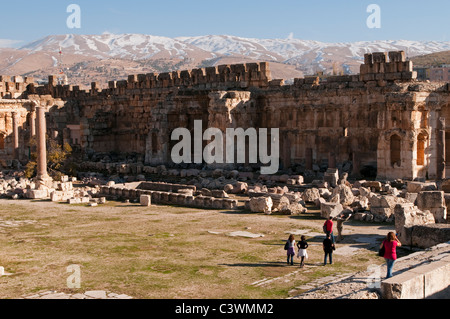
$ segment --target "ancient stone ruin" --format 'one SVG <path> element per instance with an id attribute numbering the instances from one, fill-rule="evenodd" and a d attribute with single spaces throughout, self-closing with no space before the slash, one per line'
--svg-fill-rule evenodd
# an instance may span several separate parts
<path id="1" fill-rule="evenodd" d="M 301 214 L 307 211 L 306 205 L 319 206 L 322 218 L 334 217 L 344 212 L 363 222 L 394 222 L 404 241 L 424 248 L 432 243 L 422 243 L 416 234 L 427 232 L 437 241 L 448 239 L 448 223 L 446 166 L 450 164 L 450 83 L 417 82 L 412 62 L 406 60 L 404 51 L 366 54 L 359 75 L 330 76 L 323 79 L 314 76 L 294 80 L 292 85 L 285 85 L 283 80 L 272 79 L 268 62 L 227 65 L 166 73 L 130 75 L 127 80 L 109 82 L 107 88 L 101 89 L 99 83 L 92 83 L 90 91 L 71 85 L 57 85 L 56 76 L 50 76 L 47 84 L 37 85 L 32 78 L 0 76 L 0 165 L 4 168 L 20 168 L 30 159 L 30 140 L 36 135 L 38 143 L 38 175 L 34 181 L 20 180 L 5 174 L 0 185 L 0 193 L 11 198 L 50 198 L 56 201 L 101 203 L 109 198 L 140 202 L 144 205 L 163 204 L 216 209 L 234 209 L 241 208 L 264 213 Z M 247 139 L 233 150 L 245 149 L 245 163 L 174 163 L 170 153 L 177 142 L 170 137 L 177 127 L 189 130 L 194 145 L 196 121 L 201 121 L 202 133 L 209 127 L 224 131 L 228 128 L 279 129 L 279 174 L 261 175 L 261 161 L 251 162 L 247 153 L 254 145 Z M 68 180 L 51 181 L 45 166 L 45 135 L 61 144 L 68 142 L 83 160 L 79 165 L 80 179 L 99 174 L 98 182 L 75 191 Z M 245 196 L 243 205 L 229 195 Z"/>

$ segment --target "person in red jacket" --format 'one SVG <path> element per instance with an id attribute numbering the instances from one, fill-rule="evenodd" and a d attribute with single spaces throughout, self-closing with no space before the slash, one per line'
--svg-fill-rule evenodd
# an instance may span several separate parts
<path id="1" fill-rule="evenodd" d="M 323 226 L 325 234 L 328 235 L 330 235 L 331 240 L 334 245 L 335 241 L 335 240 L 333 232 L 333 223 L 332 219 L 333 219 L 330 215 L 329 219 L 326 220 Z"/>
<path id="2" fill-rule="evenodd" d="M 392 272 L 394 264 L 397 258 L 396 247 L 400 247 L 401 243 L 393 232 L 389 232 L 385 240 L 384 239 L 381 245 L 380 246 L 380 250 L 384 244 L 385 251 L 384 258 L 385 258 L 387 265 L 387 274 L 386 279 L 392 277 Z"/>

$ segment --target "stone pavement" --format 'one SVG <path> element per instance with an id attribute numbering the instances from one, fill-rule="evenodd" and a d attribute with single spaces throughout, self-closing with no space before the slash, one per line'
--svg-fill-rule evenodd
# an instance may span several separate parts
<path id="1" fill-rule="evenodd" d="M 83 293 L 75 293 L 73 294 L 55 291 L 48 290 L 39 292 L 29 295 L 24 295 L 21 299 L 133 299 L 133 297 L 123 294 L 112 293 L 112 292 L 101 290 L 91 291 L 87 291 Z"/>

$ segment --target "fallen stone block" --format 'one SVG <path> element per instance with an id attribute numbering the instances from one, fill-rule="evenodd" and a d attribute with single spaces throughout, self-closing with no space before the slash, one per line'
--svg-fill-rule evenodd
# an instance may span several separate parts
<path id="1" fill-rule="evenodd" d="M 151 196 L 149 195 L 141 195 L 140 198 L 140 204 L 141 206 L 145 206 L 147 207 L 151 206 Z"/>
<path id="2" fill-rule="evenodd" d="M 419 193 L 423 191 L 426 191 L 437 190 L 436 183 L 432 182 L 425 182 L 411 181 L 407 183 L 407 192 L 412 193 Z"/>
<path id="3" fill-rule="evenodd" d="M 334 203 L 324 202 L 326 203 L 321 203 L 320 209 L 321 207 L 321 217 L 324 218 L 328 219 L 329 217 L 333 217 L 333 218 L 339 215 L 343 210 L 343 208 L 342 204 L 338 203 Z"/>
<path id="4" fill-rule="evenodd" d="M 235 194 L 245 194 L 247 192 L 248 188 L 248 184 L 244 182 L 237 182 L 236 184 L 230 192 L 230 193 Z"/>
<path id="5" fill-rule="evenodd" d="M 268 214 L 272 214 L 272 210 L 273 202 L 271 197 L 267 196 L 268 197 L 255 197 L 250 199 L 250 210 L 253 212 Z"/>
<path id="6" fill-rule="evenodd" d="M 223 204 L 222 207 L 225 209 L 236 209 L 238 205 L 238 201 L 233 199 L 221 199 Z"/>
<path id="7" fill-rule="evenodd" d="M 295 184 L 300 185 L 304 183 L 304 177 L 301 175 L 291 175 L 290 178 L 291 179 L 295 180 Z"/>
<path id="8" fill-rule="evenodd" d="M 303 200 L 308 203 L 315 203 L 315 201 L 321 197 L 319 192 L 318 188 L 309 188 L 311 189 L 307 189 L 303 192 L 302 197 Z"/>
<path id="9" fill-rule="evenodd" d="M 361 184 L 362 187 L 368 188 L 373 191 L 378 192 L 380 192 L 382 188 L 381 182 L 377 181 L 366 181 Z"/>
<path id="10" fill-rule="evenodd" d="M 337 186 L 337 187 L 333 189 L 332 196 L 339 194 L 340 198 L 340 203 L 345 206 L 350 206 L 353 202 L 355 197 L 354 196 L 351 188 L 344 184 L 342 184 Z"/>
<path id="11" fill-rule="evenodd" d="M 407 243 L 411 243 L 411 235 L 410 231 L 412 226 L 434 224 L 435 222 L 433 214 L 429 210 L 422 211 L 416 206 L 412 203 L 406 202 L 408 203 L 397 204 L 394 209 L 395 219 L 395 226 L 396 232 L 400 241 Z"/>
<path id="12" fill-rule="evenodd" d="M 308 212 L 307 211 L 307 210 L 304 206 L 299 203 L 293 203 L 282 207 L 279 211 L 281 214 L 292 215 L 297 215 Z"/>
<path id="13" fill-rule="evenodd" d="M 324 174 L 324 181 L 328 183 L 331 187 L 336 187 L 338 183 L 339 179 L 339 173 L 338 169 L 333 168 L 329 168 Z"/>
<path id="14" fill-rule="evenodd" d="M 221 190 L 212 190 L 211 192 L 211 196 L 217 198 L 227 198 L 229 197 L 227 193 L 225 191 Z"/>
<path id="15" fill-rule="evenodd" d="M 71 198 L 67 200 L 68 204 L 81 204 L 81 198 Z"/>
<path id="16" fill-rule="evenodd" d="M 446 206 L 445 201 L 444 191 L 423 191 L 418 193 L 417 200 L 417 207 L 422 210 L 429 210 L 433 215 L 435 219 L 436 223 L 447 223 L 447 210 Z"/>
<path id="17" fill-rule="evenodd" d="M 48 190 L 44 190 L 46 189 L 42 190 L 29 190 L 29 192 L 27 192 L 27 196 L 28 195 L 30 199 L 46 199 L 48 196 Z"/>

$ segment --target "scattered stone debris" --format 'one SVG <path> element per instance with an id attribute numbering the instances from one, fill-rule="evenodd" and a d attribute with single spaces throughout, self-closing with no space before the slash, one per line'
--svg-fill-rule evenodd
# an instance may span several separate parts
<path id="1" fill-rule="evenodd" d="M 87 291 L 83 293 L 67 293 L 49 290 L 42 291 L 32 294 L 23 296 L 18 299 L 132 299 L 134 298 L 125 294 L 119 294 L 107 291 L 101 290 L 91 291 Z"/>

